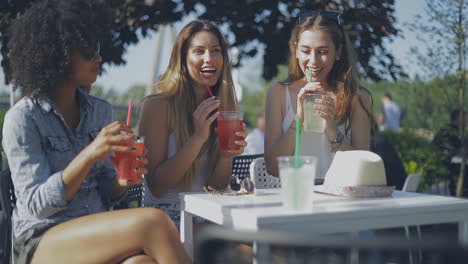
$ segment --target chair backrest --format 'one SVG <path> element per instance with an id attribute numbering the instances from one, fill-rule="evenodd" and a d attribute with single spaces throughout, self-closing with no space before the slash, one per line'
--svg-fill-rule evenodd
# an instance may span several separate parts
<path id="1" fill-rule="evenodd" d="M 409 192 L 416 192 L 422 175 L 422 173 L 414 173 L 408 175 L 402 188 L 402 191 Z"/>
<path id="2" fill-rule="evenodd" d="M 144 184 L 139 184 L 128 187 L 128 191 L 127 197 L 123 200 L 116 206 L 115 205 L 114 209 L 119 209 L 134 208 L 141 207 L 142 203 L 143 185 Z"/>
<path id="3" fill-rule="evenodd" d="M 1 196 L 0 194 L 1 212 L 1 220 L 0 227 L 1 225 L 0 236 L 0 263 L 9 263 L 10 261 L 12 234 L 12 225 L 11 218 L 13 209 L 15 205 L 16 199 L 14 192 L 14 187 L 11 178 L 11 173 L 9 169 L 6 169 L 0 172 L 0 188 Z"/>
<path id="4" fill-rule="evenodd" d="M 256 189 L 276 188 L 280 188 L 281 186 L 280 178 L 270 175 L 266 170 L 265 161 L 263 157 L 260 157 L 256 159 L 250 164 L 250 172 L 251 178 L 254 183 Z"/>
<path id="5" fill-rule="evenodd" d="M 250 177 L 250 165 L 256 158 L 263 157 L 263 154 L 257 154 L 253 155 L 240 155 L 236 156 L 233 158 L 232 167 L 232 176 L 236 176 L 241 180 L 246 177 Z"/>

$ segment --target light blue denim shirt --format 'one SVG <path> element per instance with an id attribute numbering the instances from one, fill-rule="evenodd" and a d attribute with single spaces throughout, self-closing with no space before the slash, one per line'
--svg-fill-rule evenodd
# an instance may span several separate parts
<path id="1" fill-rule="evenodd" d="M 62 172 L 75 157 L 95 138 L 102 128 L 111 123 L 115 119 L 110 103 L 102 99 L 86 94 L 77 88 L 77 99 L 80 111 L 80 120 L 74 134 L 69 130 L 60 113 L 53 102 L 47 98 L 36 99 L 28 97 L 24 97 L 15 104 L 7 113 L 4 121 L 2 143 L 9 165 L 17 199 L 13 214 L 14 235 L 17 237 L 33 226 L 40 223 L 60 223 L 78 217 L 108 210 L 111 206 L 109 187 L 115 175 L 114 167 L 109 158 L 95 164 L 75 195 L 70 201 L 66 201 Z"/>

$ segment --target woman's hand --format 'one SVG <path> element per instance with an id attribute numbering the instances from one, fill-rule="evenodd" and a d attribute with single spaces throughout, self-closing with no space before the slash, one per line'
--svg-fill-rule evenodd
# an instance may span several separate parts
<path id="1" fill-rule="evenodd" d="M 298 94 L 297 98 L 297 102 L 296 119 L 297 119 L 301 120 L 301 124 L 303 123 L 304 117 L 304 102 L 305 96 L 306 96 L 311 93 L 317 93 L 321 91 L 323 91 L 321 86 L 319 82 L 309 82 L 311 83 L 307 83 L 304 87 L 302 87 Z"/>
<path id="2" fill-rule="evenodd" d="M 245 123 L 242 123 L 242 130 L 240 131 L 235 132 L 235 133 L 238 138 L 234 143 L 238 145 L 239 147 L 239 149 L 238 150 L 234 150 L 222 151 L 222 155 L 225 157 L 229 157 L 229 158 L 242 154 L 244 151 L 244 149 L 247 145 L 247 141 L 246 143 L 245 139 L 247 135 L 246 131 L 246 127 Z"/>
<path id="3" fill-rule="evenodd" d="M 132 151 L 132 147 L 128 146 L 119 145 L 119 143 L 127 142 L 136 140 L 136 136 L 131 132 L 133 131 L 122 122 L 116 121 L 103 128 L 92 142 L 85 148 L 86 152 L 86 156 L 94 163 L 101 161 L 105 159 L 113 152 L 125 152 Z M 125 133 L 119 133 L 121 132 L 127 132 Z"/>
<path id="4" fill-rule="evenodd" d="M 209 136 L 210 132 L 210 126 L 215 119 L 219 116 L 219 111 L 209 116 L 210 113 L 216 109 L 220 105 L 220 101 L 214 97 L 211 97 L 201 102 L 195 111 L 192 116 L 194 127 L 194 133 L 193 137 L 197 140 L 199 140 L 203 143 L 205 143 Z"/>
<path id="5" fill-rule="evenodd" d="M 317 112 L 319 116 L 326 120 L 326 124 L 325 131 L 330 130 L 328 131 L 336 130 L 336 112 L 334 96 L 332 93 L 325 93 L 322 97 L 322 99 L 316 99 L 315 105 L 314 107 Z"/>
<path id="6" fill-rule="evenodd" d="M 138 173 L 142 175 L 144 174 L 148 174 L 148 170 L 146 167 L 147 163 L 148 165 L 148 160 L 146 156 L 147 152 L 146 148 L 143 156 L 141 156 L 137 157 L 138 163 L 137 161 L 138 167 L 134 170 Z M 128 179 L 118 179 L 117 182 L 120 187 L 128 187 L 142 183 L 142 179 L 141 176 L 138 180 Z M 117 177 L 114 178 L 117 179 Z"/>

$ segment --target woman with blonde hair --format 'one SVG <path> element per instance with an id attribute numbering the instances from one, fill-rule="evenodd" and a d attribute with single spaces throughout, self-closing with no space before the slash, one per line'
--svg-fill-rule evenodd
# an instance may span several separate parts
<path id="1" fill-rule="evenodd" d="M 145 98 L 142 106 L 138 128 L 139 134 L 145 137 L 145 144 L 148 149 L 148 167 L 149 173 L 145 175 L 145 206 L 150 205 L 160 208 L 170 215 L 176 223 L 180 221 L 180 214 L 178 193 L 182 191 L 202 191 L 204 186 L 208 185 L 217 188 L 224 188 L 228 185 L 231 175 L 233 157 L 242 153 L 245 145 L 245 124 L 242 130 L 235 133 L 241 138 L 236 143 L 240 147 L 236 151 L 220 151 L 218 143 L 218 137 L 215 132 L 216 120 L 220 114 L 218 110 L 227 111 L 238 110 L 234 87 L 231 75 L 226 43 L 218 28 L 209 22 L 199 20 L 195 20 L 186 25 L 178 35 L 172 50 L 169 66 L 156 85 L 156 93 Z M 210 96 L 208 88 L 212 90 L 214 96 Z"/>
<path id="2" fill-rule="evenodd" d="M 277 157 L 293 155 L 296 129 L 303 129 L 304 116 L 318 114 L 325 121 L 324 130 L 317 132 L 301 131 L 301 154 L 317 156 L 317 179 L 322 180 L 331 163 L 335 152 L 356 149 L 369 151 L 372 97 L 368 90 L 360 86 L 350 43 L 343 28 L 343 22 L 339 13 L 328 11 L 311 11 L 301 13 L 299 20 L 292 32 L 289 44 L 290 48 L 289 75 L 285 82 L 273 84 L 269 89 L 266 104 L 265 155 L 267 170 L 272 175 L 278 175 Z M 306 96 L 316 93 L 322 94 L 321 99 L 316 99 L 314 109 L 305 109 L 304 104 Z M 300 127 L 296 127 L 296 120 L 299 120 Z"/>

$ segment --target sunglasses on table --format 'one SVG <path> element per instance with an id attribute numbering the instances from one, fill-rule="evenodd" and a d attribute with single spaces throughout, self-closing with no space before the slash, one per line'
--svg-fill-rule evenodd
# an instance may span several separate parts
<path id="1" fill-rule="evenodd" d="M 343 20 L 341 16 L 342 15 L 338 13 L 333 11 L 321 11 L 310 10 L 306 11 L 301 11 L 299 14 L 298 24 L 308 17 L 317 16 L 319 15 L 326 19 L 334 21 L 336 24 L 340 26 L 343 25 Z"/>

